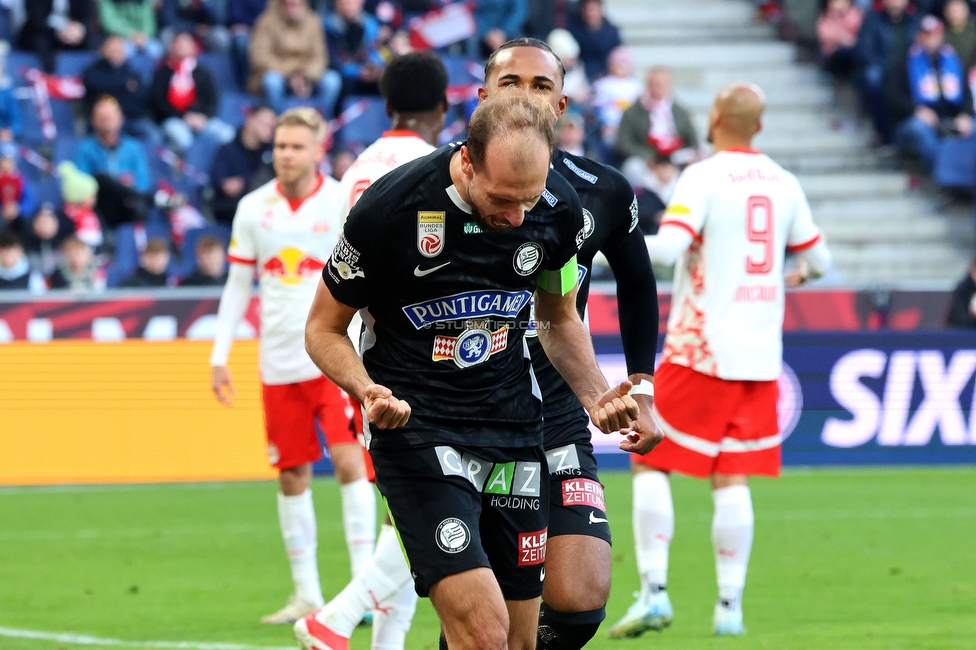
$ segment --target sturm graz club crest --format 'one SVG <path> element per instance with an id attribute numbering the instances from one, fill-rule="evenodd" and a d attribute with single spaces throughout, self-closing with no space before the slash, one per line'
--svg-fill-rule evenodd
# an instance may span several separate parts
<path id="1" fill-rule="evenodd" d="M 446 212 L 424 211 L 418 211 L 417 224 L 417 244 L 419 252 L 427 258 L 433 258 L 440 254 L 444 248 L 446 216 Z"/>
<path id="2" fill-rule="evenodd" d="M 534 242 L 526 242 L 519 247 L 516 252 L 513 259 L 513 265 L 516 272 L 522 276 L 530 276 L 541 266 L 543 259 L 542 247 L 538 244 Z"/>
<path id="3" fill-rule="evenodd" d="M 438 526 L 435 533 L 435 540 L 441 550 L 447 553 L 452 554 L 460 553 L 466 549 L 470 542 L 470 533 L 468 528 L 462 520 L 452 517 L 443 520 Z"/>
<path id="4" fill-rule="evenodd" d="M 588 239 L 593 233 L 595 229 L 595 221 L 591 212 L 587 209 L 583 207 L 583 219 L 584 223 L 583 228 L 583 233 L 584 239 Z"/>

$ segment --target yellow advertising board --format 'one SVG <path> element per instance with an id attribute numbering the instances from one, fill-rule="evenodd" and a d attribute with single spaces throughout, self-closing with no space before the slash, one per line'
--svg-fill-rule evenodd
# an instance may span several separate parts
<path id="1" fill-rule="evenodd" d="M 118 342 L 58 341 L 39 343 L 13 342 L 0 346 L 0 485 L 15 485 L 268 479 L 276 476 L 266 459 L 257 362 L 257 340 L 236 341 L 230 367 L 236 388 L 233 408 L 220 405 L 210 391 L 209 341 L 178 340 L 162 342 L 127 340 Z"/>

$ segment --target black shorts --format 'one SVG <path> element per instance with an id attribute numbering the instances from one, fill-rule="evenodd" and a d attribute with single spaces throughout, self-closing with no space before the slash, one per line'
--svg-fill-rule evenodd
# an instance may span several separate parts
<path id="1" fill-rule="evenodd" d="M 376 483 L 384 497 L 406 553 L 418 594 L 425 597 L 434 583 L 445 577 L 479 567 L 491 568 L 506 600 L 526 600 L 541 596 L 547 534 L 549 483 L 545 478 L 546 457 L 541 446 L 522 448 L 495 448 L 463 447 L 455 444 L 371 450 L 376 473 Z"/>
<path id="2" fill-rule="evenodd" d="M 563 441 L 546 450 L 546 454 L 550 476 L 549 536 L 570 535 L 585 535 L 599 538 L 611 543 L 611 534 L 606 511 L 604 489 L 598 478 L 596 461 L 589 438 L 590 434 L 585 422 L 575 420 L 562 425 L 566 428 L 572 427 L 581 428 L 580 434 L 571 436 L 576 442 L 565 443 L 569 431 L 561 431 L 554 439 Z M 551 433 L 547 429 L 546 438 L 548 442 Z"/>

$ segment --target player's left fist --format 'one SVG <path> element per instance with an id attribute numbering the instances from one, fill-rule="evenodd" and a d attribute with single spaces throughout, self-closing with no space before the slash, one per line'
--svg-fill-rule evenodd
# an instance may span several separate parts
<path id="1" fill-rule="evenodd" d="M 366 389 L 363 402 L 368 422 L 380 429 L 394 429 L 402 426 L 409 420 L 411 409 L 408 403 L 395 397 L 390 389 L 378 384 L 372 384 Z"/>
<path id="2" fill-rule="evenodd" d="M 621 430 L 622 434 L 626 436 L 625 440 L 620 443 L 619 448 L 624 451 L 643 455 L 648 453 L 656 447 L 664 438 L 664 431 L 656 412 L 651 408 L 653 397 L 645 397 L 651 404 L 645 404 L 634 427 Z"/>
<path id="3" fill-rule="evenodd" d="M 603 432 L 609 434 L 622 429 L 632 428 L 640 415 L 640 408 L 634 398 L 628 394 L 633 385 L 628 379 L 616 387 L 609 389 L 594 406 L 590 407 L 589 412 L 592 423 Z"/>

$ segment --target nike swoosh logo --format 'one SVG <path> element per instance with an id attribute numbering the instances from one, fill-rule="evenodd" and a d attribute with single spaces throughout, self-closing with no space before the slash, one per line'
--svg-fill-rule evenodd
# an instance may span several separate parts
<path id="1" fill-rule="evenodd" d="M 605 518 L 600 518 L 595 516 L 595 513 L 591 511 L 589 514 L 589 524 L 604 523 L 608 523 L 608 520 Z"/>
<path id="2" fill-rule="evenodd" d="M 429 269 L 422 270 L 419 265 L 415 269 L 413 274 L 417 277 L 423 277 L 440 269 L 450 264 L 450 261 L 440 265 Z"/>
<path id="3" fill-rule="evenodd" d="M 540 580 L 540 582 L 544 582 L 546 573 L 545 572 L 545 568 L 543 567 L 541 571 Z"/>

